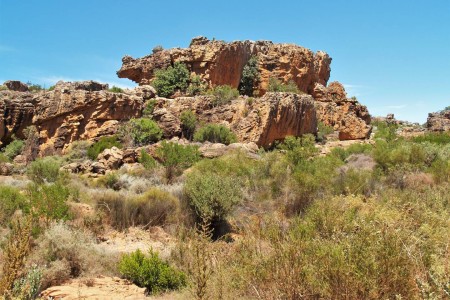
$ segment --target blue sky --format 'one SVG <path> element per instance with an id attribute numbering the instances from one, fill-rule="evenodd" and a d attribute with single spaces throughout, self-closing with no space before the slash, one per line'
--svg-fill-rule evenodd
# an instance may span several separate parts
<path id="1" fill-rule="evenodd" d="M 136 57 L 147 55 L 155 45 L 161 45 L 165 48 L 188 46 L 191 38 L 200 35 L 228 41 L 246 39 L 293 43 L 315 50 L 323 50 L 329 53 L 333 59 L 330 81 L 338 80 L 346 86 L 349 96 L 357 96 L 361 103 L 367 105 L 372 116 L 393 113 L 399 118 L 424 123 L 428 113 L 450 105 L 450 0 L 397 1 L 393 0 L 361 1 L 348 0 L 296 1 L 190 1 L 48 0 L 36 1 L 0 0 L 0 83 L 10 78 L 49 86 L 60 80 L 80 80 L 93 79 L 121 86 L 135 86 L 132 81 L 117 78 L 115 72 L 120 68 L 122 56 L 126 54 Z"/>

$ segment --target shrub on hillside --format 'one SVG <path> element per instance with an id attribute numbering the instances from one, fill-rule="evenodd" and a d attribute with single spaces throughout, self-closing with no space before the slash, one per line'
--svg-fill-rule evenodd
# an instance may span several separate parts
<path id="1" fill-rule="evenodd" d="M 144 145 L 156 142 L 160 140 L 163 136 L 163 132 L 156 122 L 150 119 L 146 118 L 141 118 L 137 119 L 132 119 L 129 121 L 130 129 L 129 133 L 135 145 Z"/>
<path id="2" fill-rule="evenodd" d="M 155 70 L 155 79 L 151 82 L 157 91 L 159 96 L 165 97 L 169 97 L 175 93 L 178 90 L 182 92 L 185 92 L 189 85 L 190 77 L 190 73 L 186 65 L 180 62 L 175 62 L 174 67 L 170 66 L 164 70 Z"/>
<path id="3" fill-rule="evenodd" d="M 197 146 L 186 145 L 182 145 L 175 143 L 163 141 L 156 151 L 158 156 L 161 160 L 161 164 L 165 167 L 166 171 L 166 177 L 169 182 L 176 176 L 180 175 L 183 170 L 191 166 L 200 159 L 200 154 Z"/>
<path id="4" fill-rule="evenodd" d="M 88 151 L 92 144 L 88 141 L 76 141 L 72 143 L 71 143 L 65 156 L 65 160 L 69 162 L 76 161 L 84 160 L 88 158 Z M 93 153 L 92 156 L 94 155 Z"/>
<path id="5" fill-rule="evenodd" d="M 186 110 L 181 113 L 180 117 L 182 132 L 184 137 L 189 140 L 192 140 L 193 138 L 197 123 L 197 119 L 195 113 L 194 113 L 190 110 Z"/>
<path id="6" fill-rule="evenodd" d="M 30 208 L 30 204 L 27 200 L 25 196 L 17 189 L 13 187 L 9 186 L 0 186 L 0 225 L 6 225 L 10 221 L 13 214 L 19 209 L 25 212 L 28 212 Z"/>
<path id="7" fill-rule="evenodd" d="M 119 263 L 119 270 L 123 277 L 131 281 L 140 287 L 145 287 L 149 294 L 154 294 L 178 289 L 186 285 L 186 275 L 172 267 L 166 262 L 162 260 L 156 252 L 150 250 L 148 255 L 144 255 L 139 249 L 132 253 L 123 255 L 123 256 Z"/>
<path id="8" fill-rule="evenodd" d="M 215 124 L 208 124 L 198 130 L 194 135 L 194 141 L 199 142 L 203 142 L 208 141 L 214 143 L 222 143 L 228 145 L 237 142 L 237 137 L 230 129 L 223 125 Z"/>
<path id="9" fill-rule="evenodd" d="M 253 96 L 256 87 L 260 77 L 260 73 L 258 67 L 258 59 L 256 56 L 252 56 L 246 64 L 243 69 L 239 86 L 239 91 L 241 95 Z"/>
<path id="10" fill-rule="evenodd" d="M 96 160 L 99 154 L 105 150 L 105 149 L 109 149 L 113 147 L 122 148 L 122 145 L 116 136 L 111 136 L 109 137 L 102 137 L 88 148 L 87 153 L 88 157 L 92 160 Z"/>
<path id="11" fill-rule="evenodd" d="M 202 81 L 199 75 L 194 75 L 190 77 L 190 82 L 188 87 L 186 91 L 187 94 L 191 96 L 199 95 L 205 92 L 206 88 L 206 86 Z"/>
<path id="12" fill-rule="evenodd" d="M 153 99 L 149 99 L 151 100 L 148 100 L 143 111 L 143 117 L 147 118 L 151 118 L 154 111 L 154 109 L 157 103 L 157 100 Z"/>
<path id="13" fill-rule="evenodd" d="M 217 86 L 212 89 L 207 93 L 213 96 L 212 106 L 219 106 L 224 105 L 230 103 L 230 101 L 238 98 L 239 96 L 239 91 L 236 89 L 228 85 L 220 85 L 222 86 Z"/>
<path id="14" fill-rule="evenodd" d="M 282 82 L 276 78 L 270 76 L 269 80 L 269 84 L 267 90 L 269 92 L 287 92 L 300 94 L 301 92 L 298 88 L 296 84 L 292 80 L 290 81 L 286 84 Z"/>
<path id="15" fill-rule="evenodd" d="M 156 160 L 143 149 L 141 151 L 140 157 L 138 158 L 138 162 L 142 164 L 146 170 L 150 170 L 156 167 L 157 165 L 157 164 Z"/>
<path id="16" fill-rule="evenodd" d="M 5 147 L 2 149 L 2 153 L 9 159 L 11 160 L 15 157 L 22 152 L 23 149 L 25 144 L 24 141 L 17 139 L 15 139 Z"/>
<path id="17" fill-rule="evenodd" d="M 116 93 L 122 93 L 124 92 L 123 89 L 114 85 L 112 87 L 108 89 L 109 92 Z"/>
<path id="18" fill-rule="evenodd" d="M 189 204 L 197 216 L 198 220 L 214 223 L 225 220 L 227 216 L 241 200 L 242 195 L 240 183 L 237 178 L 234 178 L 230 176 L 222 176 L 209 172 L 210 173 L 197 172 L 199 171 L 187 174 L 185 186 L 185 193 Z"/>
<path id="19" fill-rule="evenodd" d="M 60 176 L 60 171 L 61 163 L 55 158 L 50 156 L 48 157 L 41 158 L 34 161 L 29 165 L 27 172 L 28 177 L 37 184 L 50 183 L 57 181 Z"/>
<path id="20" fill-rule="evenodd" d="M 287 136 L 281 144 L 277 145 L 278 149 L 286 151 L 286 155 L 290 162 L 292 162 L 294 166 L 298 165 L 302 161 L 306 160 L 314 155 L 318 152 L 317 148 L 315 146 L 315 137 L 311 134 L 306 134 L 300 137 Z"/>
<path id="21" fill-rule="evenodd" d="M 417 143 L 420 143 L 427 142 L 442 145 L 449 144 L 450 142 L 450 134 L 445 132 L 439 133 L 434 133 L 430 132 L 432 133 L 427 133 L 423 135 L 415 137 L 412 140 Z"/>

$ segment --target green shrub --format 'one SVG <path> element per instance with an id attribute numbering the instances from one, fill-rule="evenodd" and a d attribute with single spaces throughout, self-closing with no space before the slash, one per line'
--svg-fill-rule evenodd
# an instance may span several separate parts
<path id="1" fill-rule="evenodd" d="M 196 75 L 192 75 L 194 76 L 191 76 L 189 85 L 186 92 L 187 92 L 188 95 L 193 96 L 201 94 L 205 92 L 206 88 L 201 79 L 200 76 Z"/>
<path id="2" fill-rule="evenodd" d="M 182 132 L 184 137 L 189 140 L 192 140 L 196 127 L 197 123 L 197 119 L 195 114 L 190 110 L 186 110 L 181 113 L 180 117 Z"/>
<path id="3" fill-rule="evenodd" d="M 138 162 L 142 164 L 146 170 L 150 170 L 156 167 L 157 165 L 157 164 L 156 160 L 143 149 L 142 148 L 140 157 L 138 158 Z"/>
<path id="4" fill-rule="evenodd" d="M 260 77 L 260 75 L 258 67 L 258 59 L 256 56 L 252 56 L 246 64 L 243 69 L 239 86 L 239 91 L 241 95 L 253 96 L 256 87 Z"/>
<path id="5" fill-rule="evenodd" d="M 283 142 L 277 146 L 278 149 L 286 151 L 286 155 L 289 161 L 295 166 L 299 164 L 300 162 L 305 160 L 315 155 L 318 151 L 315 145 L 315 137 L 311 134 L 307 134 L 300 137 L 287 136 Z"/>
<path id="6" fill-rule="evenodd" d="M 10 162 L 10 160 L 5 154 L 1 153 L 0 154 L 0 163 L 5 163 Z"/>
<path id="7" fill-rule="evenodd" d="M 225 219 L 235 206 L 240 203 L 242 195 L 240 183 L 237 178 L 229 176 L 222 176 L 210 172 L 206 173 L 197 171 L 197 172 L 188 173 L 184 189 L 189 204 L 195 213 L 198 219 L 207 222 L 217 222 Z"/>
<path id="8" fill-rule="evenodd" d="M 55 85 L 53 85 L 49 87 L 48 90 L 49 91 L 53 91 L 55 89 Z"/>
<path id="9" fill-rule="evenodd" d="M 144 255 L 139 249 L 134 252 L 123 256 L 119 264 L 119 271 L 123 277 L 131 281 L 141 287 L 145 287 L 148 293 L 153 294 L 164 292 L 172 290 L 176 290 L 186 285 L 186 277 L 184 273 L 173 268 L 166 262 L 161 259 L 157 253 L 150 249 L 148 256 Z"/>
<path id="10" fill-rule="evenodd" d="M 194 141 L 199 142 L 203 142 L 208 141 L 214 143 L 222 143 L 228 145 L 237 142 L 237 138 L 235 134 L 229 129 L 226 126 L 217 124 L 209 124 L 205 126 L 200 128 L 194 135 Z"/>
<path id="11" fill-rule="evenodd" d="M 109 92 L 116 93 L 122 93 L 124 92 L 123 89 L 114 85 L 112 87 L 108 89 Z"/>
<path id="12" fill-rule="evenodd" d="M 163 136 L 163 132 L 155 121 L 147 118 L 140 118 L 138 119 L 132 119 L 129 121 L 130 129 L 129 133 L 135 145 L 144 145 L 156 142 L 160 140 Z"/>
<path id="13" fill-rule="evenodd" d="M 10 220 L 11 216 L 13 215 L 15 211 L 20 209 L 25 212 L 28 212 L 30 208 L 30 204 L 27 200 L 25 196 L 17 189 L 9 186 L 0 186 L 0 224 L 3 225 L 7 224 Z"/>
<path id="14" fill-rule="evenodd" d="M 324 142 L 326 139 L 326 135 L 330 134 L 334 132 L 334 128 L 332 126 L 328 126 L 323 123 L 324 122 L 319 122 L 318 125 L 317 140 L 320 142 Z"/>
<path id="15" fill-rule="evenodd" d="M 155 70 L 155 79 L 151 82 L 157 91 L 159 96 L 165 97 L 169 97 L 175 93 L 178 90 L 182 92 L 185 92 L 189 85 L 190 78 L 190 74 L 188 69 L 185 64 L 179 62 L 175 62 L 174 67 L 170 66 L 164 70 Z"/>
<path id="16" fill-rule="evenodd" d="M 99 154 L 103 152 L 105 149 L 109 149 L 113 147 L 122 148 L 122 145 L 116 136 L 111 136 L 109 137 L 102 137 L 96 142 L 92 145 L 89 148 L 87 152 L 88 157 L 92 160 L 96 160 Z"/>
<path id="17" fill-rule="evenodd" d="M 44 185 L 33 184 L 29 186 L 27 193 L 33 208 L 33 213 L 37 216 L 44 219 L 47 226 L 49 225 L 51 220 L 67 220 L 70 218 L 69 211 L 69 206 L 67 205 L 67 201 L 70 195 L 69 188 L 60 182 L 57 182 L 52 184 Z"/>
<path id="18" fill-rule="evenodd" d="M 34 161 L 29 165 L 27 172 L 28 177 L 33 181 L 38 184 L 42 184 L 46 182 L 50 183 L 54 182 L 58 180 L 60 176 L 60 171 L 61 163 L 55 157 L 47 157 L 41 158 Z"/>
<path id="19" fill-rule="evenodd" d="M 15 299 L 27 300 L 31 300 L 36 299 L 40 290 L 41 283 L 43 270 L 36 266 L 32 266 L 26 273 L 24 276 L 16 280 L 13 287 L 12 293 Z"/>
<path id="20" fill-rule="evenodd" d="M 155 46 L 152 50 L 153 55 L 154 54 L 162 51 L 165 49 L 160 45 Z"/>
<path id="21" fill-rule="evenodd" d="M 398 125 L 394 123 L 389 123 L 381 121 L 379 122 L 373 122 L 373 124 L 372 125 L 376 127 L 375 136 L 376 139 L 383 139 L 387 141 L 392 141 L 397 138 L 397 134 L 396 132 L 398 128 Z"/>
<path id="22" fill-rule="evenodd" d="M 33 92 L 37 92 L 45 90 L 46 89 L 42 86 L 38 84 L 33 84 L 32 82 L 28 81 L 27 83 L 29 91 Z"/>
<path id="23" fill-rule="evenodd" d="M 119 177 L 117 173 L 113 172 L 109 172 L 109 173 L 102 177 L 98 179 L 98 182 L 99 184 L 111 189 L 116 190 L 120 190 L 119 179 Z"/>
<path id="24" fill-rule="evenodd" d="M 22 152 L 23 149 L 25 144 L 24 141 L 18 139 L 14 139 L 11 143 L 9 143 L 6 147 L 2 149 L 3 154 L 11 160 L 15 157 Z"/>
<path id="25" fill-rule="evenodd" d="M 161 164 L 165 167 L 166 171 L 166 177 L 169 182 L 176 176 L 180 175 L 183 170 L 191 166 L 200 159 L 200 154 L 197 146 L 186 145 L 182 145 L 175 143 L 163 141 L 156 151 L 158 156 L 161 160 Z"/>
<path id="26" fill-rule="evenodd" d="M 151 100 L 148 100 L 143 111 L 143 117 L 147 118 L 151 118 L 154 111 L 154 109 L 157 103 L 157 100 L 153 99 L 149 99 Z"/>
<path id="27" fill-rule="evenodd" d="M 270 92 L 287 92 L 300 94 L 301 92 L 298 88 L 296 84 L 292 80 L 285 84 L 276 78 L 272 77 L 269 78 L 269 83 L 267 91 Z"/>
<path id="28" fill-rule="evenodd" d="M 90 158 L 88 155 L 89 148 L 91 147 L 91 143 L 89 141 L 85 141 L 79 140 L 81 141 L 76 141 L 72 143 L 71 143 L 65 156 L 65 160 L 69 162 L 78 161 L 82 161 L 88 158 Z"/>
<path id="29" fill-rule="evenodd" d="M 427 133 L 421 136 L 419 136 L 412 138 L 412 141 L 419 143 L 427 142 L 442 145 L 449 144 L 450 142 L 450 134 L 445 132 L 441 132 L 443 133 Z"/>
<path id="30" fill-rule="evenodd" d="M 222 86 L 217 86 L 213 89 L 209 91 L 208 90 L 208 94 L 213 95 L 213 99 L 212 104 L 214 106 L 219 106 L 224 105 L 230 103 L 230 101 L 238 98 L 239 96 L 239 91 L 236 89 L 228 85 L 220 85 Z"/>

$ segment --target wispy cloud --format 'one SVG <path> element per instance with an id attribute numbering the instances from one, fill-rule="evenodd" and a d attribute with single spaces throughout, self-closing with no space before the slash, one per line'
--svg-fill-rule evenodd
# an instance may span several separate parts
<path id="1" fill-rule="evenodd" d="M 343 85 L 346 91 L 349 96 L 354 96 L 359 97 L 363 95 L 365 90 L 366 90 L 370 87 L 364 85 L 352 84 L 344 83 Z"/>

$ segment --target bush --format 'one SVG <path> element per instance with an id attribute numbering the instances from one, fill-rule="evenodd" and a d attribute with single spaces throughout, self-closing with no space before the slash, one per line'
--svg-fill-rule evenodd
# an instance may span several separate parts
<path id="1" fill-rule="evenodd" d="M 88 141 L 83 141 L 79 140 L 81 141 L 76 141 L 72 143 L 71 143 L 65 156 L 66 161 L 70 162 L 84 160 L 91 157 L 88 156 L 89 147 L 90 149 L 91 145 L 92 144 Z M 92 156 L 96 154 L 91 154 Z"/>
<path id="2" fill-rule="evenodd" d="M 160 45 L 155 46 L 152 50 L 153 55 L 154 54 L 162 51 L 165 49 Z"/>
<path id="3" fill-rule="evenodd" d="M 194 135 L 194 141 L 199 142 L 203 142 L 208 141 L 214 143 L 222 143 L 228 145 L 237 142 L 237 138 L 235 134 L 229 129 L 223 125 L 213 124 L 208 124 L 197 131 Z"/>
<path id="4" fill-rule="evenodd" d="M 442 145 L 449 144 L 450 142 L 450 134 L 445 132 L 441 132 L 443 133 L 427 133 L 421 136 L 414 137 L 412 140 L 417 143 L 422 143 L 427 142 Z"/>
<path id="5" fill-rule="evenodd" d="M 186 110 L 181 113 L 180 117 L 182 132 L 184 137 L 189 140 L 192 140 L 196 127 L 197 123 L 197 119 L 195 114 L 190 110 Z"/>
<path id="6" fill-rule="evenodd" d="M 379 122 L 373 122 L 373 126 L 376 126 L 377 128 L 375 132 L 375 138 L 378 139 L 383 139 L 389 142 L 394 140 L 398 137 L 396 132 L 398 128 L 398 125 L 394 123 L 389 123 L 381 121 Z"/>
<path id="7" fill-rule="evenodd" d="M 334 128 L 332 126 L 328 126 L 323 123 L 324 122 L 319 122 L 318 125 L 317 140 L 320 142 L 325 142 L 326 138 L 326 135 L 328 135 L 334 132 Z"/>
<path id="8" fill-rule="evenodd" d="M 151 118 L 154 111 L 154 109 L 157 103 L 157 100 L 153 99 L 149 99 L 151 100 L 148 100 L 143 111 L 143 117 L 147 118 Z"/>
<path id="9" fill-rule="evenodd" d="M 107 208 L 104 213 L 108 214 L 111 226 L 119 230 L 123 230 L 133 226 L 152 226 L 165 225 L 171 220 L 175 219 L 179 209 L 179 200 L 169 193 L 156 188 L 152 188 L 141 196 L 131 197 L 126 197 L 118 193 L 108 192 L 98 198 L 97 205 L 100 209 Z"/>
<path id="10" fill-rule="evenodd" d="M 213 223 L 223 221 L 227 216 L 240 201 L 242 196 L 241 187 L 237 179 L 230 176 L 222 176 L 210 172 L 206 173 L 199 171 L 188 174 L 185 185 L 185 193 L 188 200 L 189 204 L 196 214 L 197 218 L 202 221 Z"/>
<path id="11" fill-rule="evenodd" d="M 228 85 L 220 85 L 222 86 L 217 86 L 213 89 L 208 91 L 207 94 L 211 95 L 213 96 L 212 105 L 216 107 L 230 103 L 230 101 L 238 98 L 239 96 L 239 91 L 236 89 Z"/>
<path id="12" fill-rule="evenodd" d="M 132 119 L 129 121 L 130 127 L 130 131 L 129 133 L 135 145 L 141 146 L 159 141 L 163 137 L 163 132 L 155 121 L 147 118 L 140 118 L 138 119 Z"/>
<path id="13" fill-rule="evenodd" d="M 150 155 L 143 149 L 142 148 L 140 157 L 138 158 L 138 162 L 142 164 L 146 170 L 150 170 L 156 167 L 157 165 L 157 163 L 154 158 Z"/>
<path id="14" fill-rule="evenodd" d="M 33 214 L 38 217 L 43 219 L 48 227 L 51 220 L 68 220 L 70 217 L 69 212 L 69 208 L 67 201 L 70 195 L 69 188 L 62 183 L 58 182 L 47 185 L 40 185 L 34 184 L 29 186 L 27 193 L 33 208 Z"/>
<path id="15" fill-rule="evenodd" d="M 105 149 L 109 149 L 113 147 L 122 148 L 122 145 L 116 136 L 111 136 L 109 137 L 102 137 L 96 142 L 92 145 L 89 148 L 87 152 L 88 157 L 92 160 L 96 160 L 99 154 L 103 152 Z"/>
<path id="16" fill-rule="evenodd" d="M 40 290 L 42 275 L 42 271 L 38 266 L 33 266 L 28 270 L 24 276 L 18 279 L 14 282 L 14 286 L 12 292 L 13 296 L 17 299 L 26 300 L 31 300 L 36 299 Z"/>
<path id="17" fill-rule="evenodd" d="M 278 149 L 286 151 L 286 155 L 289 161 L 295 166 L 296 166 L 301 162 L 315 155 L 318 151 L 315 145 L 315 137 L 311 134 L 307 134 L 300 137 L 287 136 L 283 142 L 277 146 Z"/>
<path id="18" fill-rule="evenodd" d="M 3 154 L 9 159 L 11 160 L 15 157 L 22 152 L 23 149 L 25 144 L 24 141 L 18 139 L 14 139 L 11 143 L 9 143 L 6 147 L 2 149 Z"/>
<path id="19" fill-rule="evenodd" d="M 123 277 L 131 281 L 141 287 L 145 287 L 148 293 L 154 294 L 178 289 L 186 285 L 186 278 L 185 274 L 173 268 L 166 262 L 160 259 L 158 254 L 150 249 L 148 256 L 144 255 L 139 249 L 134 252 L 123 256 L 119 264 L 119 270 Z"/>
<path id="20" fill-rule="evenodd" d="M 60 170 L 61 164 L 56 158 L 52 157 L 43 157 L 45 158 L 38 159 L 31 163 L 27 170 L 27 174 L 29 178 L 37 184 L 50 183 L 57 181 L 60 176 Z"/>
<path id="21" fill-rule="evenodd" d="M 200 154 L 197 146 L 186 145 L 186 146 L 175 143 L 163 141 L 156 151 L 158 156 L 161 160 L 161 164 L 166 168 L 166 177 L 169 182 L 176 176 L 180 175 L 183 170 L 191 166 L 200 159 Z"/>
<path id="22" fill-rule="evenodd" d="M 270 92 L 287 92 L 300 94 L 301 92 L 298 88 L 296 84 L 292 80 L 290 81 L 286 84 L 283 83 L 279 80 L 273 77 L 269 77 L 269 83 L 267 91 Z"/>
<path id="23" fill-rule="evenodd" d="M 260 75 L 258 67 L 258 59 L 256 56 L 252 56 L 246 64 L 243 69 L 239 86 L 239 91 L 241 95 L 253 96 L 256 87 L 260 77 Z"/>
<path id="24" fill-rule="evenodd" d="M 7 186 L 0 186 L 0 225 L 6 225 L 10 220 L 15 211 L 20 209 L 25 212 L 28 212 L 30 208 L 30 205 L 25 196 L 17 189 L 13 187 Z"/>
<path id="25" fill-rule="evenodd" d="M 108 89 L 109 92 L 116 93 L 122 93 L 124 92 L 122 88 L 118 87 L 113 85 L 112 87 Z"/>
<path id="26" fill-rule="evenodd" d="M 185 92 L 189 85 L 190 77 L 190 73 L 186 65 L 180 62 L 175 62 L 174 67 L 170 66 L 164 70 L 155 70 L 155 79 L 151 82 L 157 91 L 159 96 L 165 97 L 169 97 L 175 93 L 178 90 L 182 92 Z"/>
<path id="27" fill-rule="evenodd" d="M 193 96 L 201 94 L 205 92 L 206 88 L 201 79 L 198 75 L 195 75 L 191 76 L 189 85 L 186 92 L 187 92 L 188 95 Z"/>

